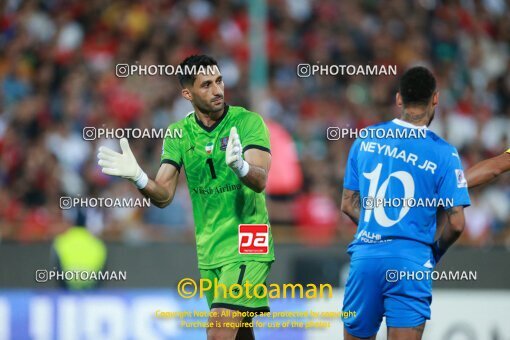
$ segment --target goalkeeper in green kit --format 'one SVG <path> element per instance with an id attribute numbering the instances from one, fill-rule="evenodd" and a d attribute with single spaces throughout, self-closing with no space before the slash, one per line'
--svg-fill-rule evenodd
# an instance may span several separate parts
<path id="1" fill-rule="evenodd" d="M 214 283 L 215 279 L 228 288 L 234 284 L 255 286 L 264 284 L 274 258 L 273 244 L 264 193 L 271 161 L 268 130 L 261 116 L 241 107 L 229 106 L 224 103 L 224 84 L 215 59 L 205 55 L 187 57 L 180 65 L 183 70 L 195 70 L 179 76 L 183 97 L 192 103 L 194 111 L 181 120 L 168 126 L 171 131 L 182 130 L 182 138 L 165 137 L 160 168 L 154 180 L 150 179 L 139 166 L 125 138 L 120 140 L 122 154 L 104 147 L 99 148 L 99 164 L 105 174 L 123 177 L 133 181 L 142 194 L 151 199 L 152 203 L 161 208 L 170 204 L 174 196 L 180 170 L 184 168 L 193 207 L 198 260 L 201 277 Z M 254 339 L 253 329 L 246 323 L 251 320 L 231 311 L 247 312 L 251 314 L 269 311 L 267 295 L 262 297 L 261 292 L 231 292 L 225 296 L 224 290 L 219 288 L 215 297 L 213 288 L 206 292 L 207 301 L 212 313 L 216 315 L 209 318 L 209 325 L 228 325 L 228 327 L 211 327 L 207 329 L 207 339 Z M 214 72 L 200 72 L 211 68 Z"/>

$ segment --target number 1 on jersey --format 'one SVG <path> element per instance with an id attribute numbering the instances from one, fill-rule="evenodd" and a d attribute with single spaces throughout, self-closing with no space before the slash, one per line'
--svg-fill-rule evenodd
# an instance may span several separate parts
<path id="1" fill-rule="evenodd" d="M 212 158 L 208 158 L 206 161 L 206 162 L 209 166 L 209 168 L 211 175 L 212 179 L 216 179 L 217 178 L 216 173 L 214 167 L 213 160 Z"/>

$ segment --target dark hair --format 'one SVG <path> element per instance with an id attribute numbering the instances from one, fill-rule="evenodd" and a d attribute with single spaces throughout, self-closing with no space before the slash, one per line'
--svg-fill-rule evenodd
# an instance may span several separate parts
<path id="1" fill-rule="evenodd" d="M 185 88 L 185 85 L 193 85 L 196 78 L 196 74 L 194 74 L 187 72 L 187 69 L 192 69 L 193 65 L 197 70 L 201 67 L 200 66 L 204 67 L 218 65 L 217 61 L 213 58 L 209 56 L 205 55 L 191 55 L 182 61 L 179 66 L 183 72 L 179 73 L 179 81 L 181 86 Z"/>
<path id="2" fill-rule="evenodd" d="M 409 69 L 405 72 L 400 79 L 399 90 L 404 105 L 426 105 L 428 104 L 436 89 L 436 81 L 432 73 L 427 68 L 420 66 Z"/>

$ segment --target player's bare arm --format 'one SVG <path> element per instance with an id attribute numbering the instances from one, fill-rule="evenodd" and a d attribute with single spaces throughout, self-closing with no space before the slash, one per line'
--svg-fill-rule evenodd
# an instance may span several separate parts
<path id="1" fill-rule="evenodd" d="M 450 209 L 446 210 L 447 219 L 448 221 L 441 234 L 439 238 L 436 242 L 434 246 L 434 256 L 437 263 L 441 257 L 454 242 L 459 238 L 462 233 L 465 225 L 464 206 L 457 206 Z"/>
<path id="2" fill-rule="evenodd" d="M 155 180 L 150 180 L 144 171 L 139 166 L 129 146 L 128 139 L 124 138 L 120 140 L 121 154 L 106 147 L 100 147 L 98 157 L 98 163 L 102 168 L 102 172 L 109 175 L 122 177 L 132 181 L 144 196 L 150 198 L 152 203 L 161 208 L 167 206 L 173 199 L 178 179 L 178 170 L 173 164 L 163 164 L 160 168 Z"/>
<path id="3" fill-rule="evenodd" d="M 151 203 L 160 208 L 164 208 L 171 203 L 174 197 L 179 175 L 177 168 L 171 164 L 162 164 L 154 180 L 149 179 L 146 187 L 139 190 L 143 195 L 151 200 Z"/>
<path id="4" fill-rule="evenodd" d="M 510 149 L 504 153 L 495 157 L 479 162 L 467 170 L 465 174 L 469 189 L 484 185 L 488 183 L 503 173 L 510 171 Z M 443 211 L 438 211 L 437 218 L 437 226 L 438 234 L 442 233 L 443 230 L 446 223 L 446 213 Z"/>
<path id="5" fill-rule="evenodd" d="M 343 192 L 341 206 L 341 211 L 345 213 L 356 225 L 358 225 L 360 214 L 360 194 L 358 191 L 354 191 L 346 189 L 344 189 Z"/>
<path id="6" fill-rule="evenodd" d="M 266 185 L 271 162 L 271 156 L 268 152 L 256 149 L 250 149 L 245 152 L 244 156 L 246 161 L 249 165 L 249 171 L 246 176 L 240 178 L 241 182 L 256 192 L 261 192 L 265 189 Z"/>
<path id="7" fill-rule="evenodd" d="M 466 178 L 469 188 L 473 188 L 478 186 L 483 185 L 491 181 L 503 173 L 510 170 L 510 154 L 508 151 L 498 156 L 480 162 L 476 164 L 470 168 L 466 171 Z"/>

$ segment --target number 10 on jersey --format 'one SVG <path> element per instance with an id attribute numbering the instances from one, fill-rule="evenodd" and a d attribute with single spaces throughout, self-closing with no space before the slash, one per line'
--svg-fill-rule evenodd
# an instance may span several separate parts
<path id="1" fill-rule="evenodd" d="M 404 190 L 404 198 L 414 198 L 415 188 L 415 184 L 412 175 L 405 171 L 397 171 L 392 173 L 379 185 L 383 163 L 379 163 L 372 172 L 366 173 L 366 172 L 362 175 L 370 181 L 368 193 L 368 197 L 376 201 L 384 201 L 391 178 L 397 179 L 402 183 Z M 405 205 L 400 211 L 398 218 L 394 220 L 388 217 L 386 214 L 384 205 L 377 204 L 373 209 L 365 209 L 364 216 L 364 222 L 369 222 L 373 213 L 377 223 L 383 227 L 390 227 L 394 225 L 404 218 L 411 208 Z"/>

